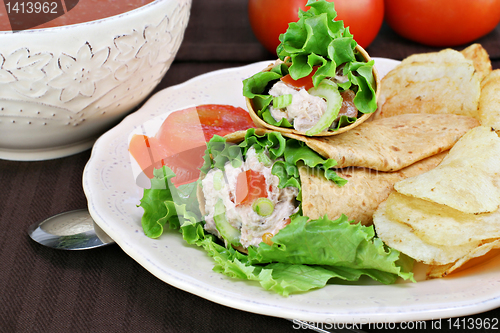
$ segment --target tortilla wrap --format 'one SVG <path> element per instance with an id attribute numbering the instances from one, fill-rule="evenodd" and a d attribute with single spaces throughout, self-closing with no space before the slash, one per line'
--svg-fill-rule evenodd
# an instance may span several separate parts
<path id="1" fill-rule="evenodd" d="M 282 132 L 284 134 L 292 134 L 306 136 L 305 132 L 298 131 L 292 128 L 288 128 L 280 127 L 269 124 L 259 117 L 254 109 L 254 107 L 251 99 L 245 97 L 250 116 L 258 128 L 265 128 L 274 131 Z M 366 113 L 361 116 L 353 123 L 347 126 L 342 127 L 335 131 L 324 131 L 311 137 L 325 137 L 337 135 L 348 131 L 355 127 L 356 127 L 363 123 L 370 118 L 373 113 Z M 380 77 L 374 65 L 373 70 L 373 75 L 375 83 L 374 91 L 375 89 L 376 100 L 378 100 L 380 92 Z M 364 58 L 368 62 L 372 60 L 368 54 L 361 46 L 357 44 L 356 49 Z M 282 63 L 284 62 L 278 59 L 274 64 L 271 64 L 264 69 L 263 72 L 271 70 L 277 63 Z"/>
<path id="2" fill-rule="evenodd" d="M 450 149 L 467 131 L 479 125 L 478 121 L 471 117 L 448 114 L 405 114 L 387 118 L 382 118 L 365 123 L 341 135 L 331 137 L 311 138 L 289 134 L 285 136 L 302 141 L 325 158 L 335 159 L 338 163 L 337 168 L 354 167 L 363 167 L 381 171 L 397 171 L 428 157 Z"/>
<path id="3" fill-rule="evenodd" d="M 320 175 L 312 173 L 306 168 L 299 169 L 302 188 L 302 213 L 312 219 L 316 219 L 326 215 L 331 219 L 336 219 L 343 214 L 353 221 L 368 225 L 372 224 L 372 217 L 379 204 L 385 200 L 394 189 L 394 184 L 398 181 L 421 174 L 436 167 L 446 155 L 446 151 L 422 160 L 396 172 L 382 172 L 366 168 L 346 168 L 337 170 L 338 175 L 348 180 L 347 184 L 341 187 L 327 181 Z"/>

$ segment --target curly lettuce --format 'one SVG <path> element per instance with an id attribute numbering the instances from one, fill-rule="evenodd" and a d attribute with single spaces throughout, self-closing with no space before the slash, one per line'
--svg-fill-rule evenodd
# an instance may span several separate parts
<path id="1" fill-rule="evenodd" d="M 205 174 L 212 168 L 217 168 L 223 171 L 225 162 L 231 162 L 234 166 L 238 166 L 242 162 L 245 155 L 249 148 L 253 147 L 257 153 L 268 150 L 272 160 L 281 159 L 274 163 L 272 169 L 272 174 L 277 175 L 280 181 L 279 187 L 294 186 L 300 189 L 300 184 L 298 168 L 302 165 L 312 168 L 327 179 L 341 186 L 347 183 L 347 180 L 339 176 L 333 169 L 338 163 L 332 159 L 325 159 L 301 141 L 285 138 L 278 132 L 269 132 L 261 135 L 257 134 L 254 128 L 247 130 L 243 141 L 237 145 L 228 142 L 223 138 L 219 136 L 214 136 L 207 144 L 207 150 L 205 156 L 205 162 L 200 171 Z"/>
<path id="2" fill-rule="evenodd" d="M 164 166 L 160 169 L 155 169 L 153 172 L 154 176 L 151 180 L 151 187 L 144 190 L 140 205 L 145 210 L 141 219 L 142 227 L 145 235 L 151 238 L 159 238 L 163 233 L 165 225 L 172 229 L 178 229 L 182 226 L 186 226 L 186 221 L 189 220 L 191 224 L 195 224 L 202 220 L 196 195 L 197 186 L 196 182 L 175 187 L 171 180 L 176 175 L 169 167 Z"/>

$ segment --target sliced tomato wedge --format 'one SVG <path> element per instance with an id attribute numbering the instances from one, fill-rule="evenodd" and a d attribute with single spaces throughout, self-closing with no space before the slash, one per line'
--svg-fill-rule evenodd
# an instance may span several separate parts
<path id="1" fill-rule="evenodd" d="M 308 76 L 295 80 L 288 74 L 282 77 L 281 80 L 282 82 L 299 90 L 303 88 L 303 89 L 308 90 L 314 86 L 313 83 L 312 78 L 319 66 L 314 66 L 312 71 Z"/>
<path id="2" fill-rule="evenodd" d="M 200 146 L 185 151 L 167 156 L 163 160 L 163 164 L 169 167 L 176 175 L 176 176 L 171 179 L 172 183 L 177 187 L 177 186 L 193 182 L 199 178 L 200 170 L 204 163 L 203 156 L 207 146 Z"/>
<path id="3" fill-rule="evenodd" d="M 251 170 L 247 170 L 239 174 L 237 178 L 235 200 L 235 205 L 248 205 L 253 203 L 257 199 L 263 197 L 267 197 L 268 195 L 265 176 L 261 173 L 256 171 Z"/>
<path id="4" fill-rule="evenodd" d="M 134 135 L 131 140 L 129 146 L 129 150 L 131 154 L 137 162 L 148 178 L 153 178 L 153 170 L 158 169 L 166 165 L 177 175 L 171 179 L 172 183 L 176 186 L 189 183 L 197 180 L 199 176 L 199 170 L 203 164 L 203 155 L 206 148 L 205 146 L 198 147 L 182 152 L 173 155 L 165 146 L 160 143 L 156 137 L 150 138 L 144 135 Z"/>
<path id="5" fill-rule="evenodd" d="M 156 136 L 160 142 L 170 148 L 174 154 L 197 147 L 206 143 L 215 135 L 223 136 L 230 133 L 240 130 L 245 130 L 254 126 L 254 124 L 247 111 L 241 108 L 228 105 L 207 104 L 174 112 L 169 115 L 162 125 Z"/>
<path id="6" fill-rule="evenodd" d="M 149 178 L 153 178 L 153 169 L 168 165 L 176 175 L 172 180 L 173 184 L 177 186 L 197 180 L 204 161 L 203 156 L 206 149 L 206 143 L 216 134 L 222 136 L 240 130 L 245 130 L 254 126 L 248 112 L 241 108 L 228 105 L 222 105 L 210 104 L 189 108 L 171 113 L 166 119 L 154 137 L 149 137 L 142 135 L 133 135 L 129 147 L 130 153 L 136 160 L 143 171 Z"/>

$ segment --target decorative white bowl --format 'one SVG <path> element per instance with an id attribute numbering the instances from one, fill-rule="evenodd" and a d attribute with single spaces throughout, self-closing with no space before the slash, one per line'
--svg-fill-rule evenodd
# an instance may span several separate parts
<path id="1" fill-rule="evenodd" d="M 142 7 L 120 15 L 86 23 L 43 29 L 16 32 L 8 31 L 0 32 L 0 159 L 19 160 L 43 160 L 71 155 L 90 148 L 99 136 L 117 123 L 147 97 L 164 76 L 173 61 L 182 41 L 189 17 L 192 0 L 157 0 Z"/>

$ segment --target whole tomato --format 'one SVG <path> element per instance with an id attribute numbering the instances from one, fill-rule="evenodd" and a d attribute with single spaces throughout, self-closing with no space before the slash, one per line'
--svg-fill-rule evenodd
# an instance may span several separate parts
<path id="1" fill-rule="evenodd" d="M 385 0 L 385 18 L 389 26 L 400 35 L 408 39 L 427 45 L 439 47 L 447 47 L 461 45 L 468 43 L 491 32 L 500 21 L 500 0 Z"/>
<path id="2" fill-rule="evenodd" d="M 276 54 L 276 49 L 279 44 L 279 35 L 286 31 L 290 22 L 296 22 L 298 19 L 298 9 L 307 10 L 306 4 L 308 0 L 248 0 L 248 13 L 251 26 L 254 33 L 258 40 L 271 53 Z M 327 0 L 335 3 L 335 8 L 338 15 L 336 20 L 343 20 L 346 27 L 348 26 L 358 44 L 364 48 L 368 47 L 375 38 L 379 31 L 383 21 L 384 15 L 384 0 Z"/>

